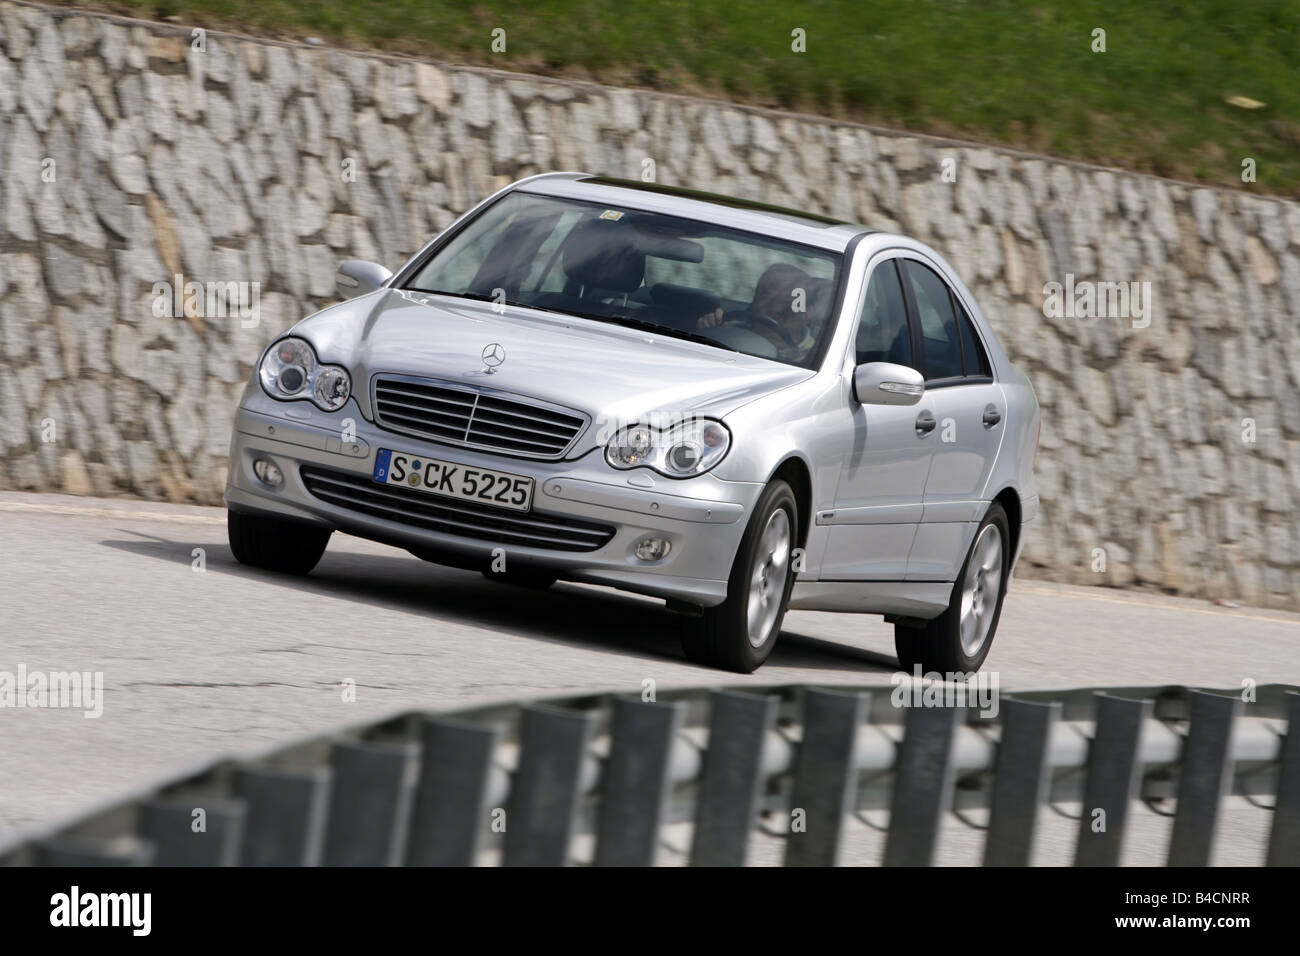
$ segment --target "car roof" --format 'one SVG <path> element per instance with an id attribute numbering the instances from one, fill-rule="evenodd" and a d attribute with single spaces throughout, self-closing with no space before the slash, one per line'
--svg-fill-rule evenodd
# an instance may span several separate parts
<path id="1" fill-rule="evenodd" d="M 704 221 L 843 253 L 854 237 L 876 231 L 868 227 L 784 207 L 723 195 L 677 187 L 573 172 L 544 174 L 521 181 L 514 188 L 531 193 L 611 204 L 657 213 Z"/>

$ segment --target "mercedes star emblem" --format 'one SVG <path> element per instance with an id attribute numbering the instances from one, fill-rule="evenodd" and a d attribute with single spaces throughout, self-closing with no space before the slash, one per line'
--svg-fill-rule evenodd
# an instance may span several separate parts
<path id="1" fill-rule="evenodd" d="M 505 361 L 505 350 L 503 346 L 498 343 L 491 343 L 484 347 L 481 356 L 484 365 L 484 372 L 487 374 L 494 374 L 499 366 Z"/>

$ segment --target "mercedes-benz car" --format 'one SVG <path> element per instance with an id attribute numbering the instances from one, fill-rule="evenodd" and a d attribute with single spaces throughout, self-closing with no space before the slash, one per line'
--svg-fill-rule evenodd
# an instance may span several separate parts
<path id="1" fill-rule="evenodd" d="M 352 259 L 339 268 L 338 281 L 352 297 L 300 321 L 269 346 L 256 365 L 235 416 L 226 494 L 230 548 L 239 562 L 274 571 L 305 575 L 315 567 L 335 531 L 394 545 L 429 561 L 482 571 L 509 584 L 544 588 L 558 580 L 596 583 L 660 598 L 679 616 L 684 653 L 697 663 L 750 673 L 770 656 L 788 608 L 879 614 L 892 623 L 901 666 L 945 673 L 974 672 L 989 653 L 1013 567 L 1039 504 L 1032 473 L 1039 432 L 1039 409 L 1028 379 L 1011 364 L 970 291 L 939 253 L 912 238 L 783 208 L 682 189 L 575 173 L 552 173 L 513 182 L 459 218 L 396 271 Z"/>

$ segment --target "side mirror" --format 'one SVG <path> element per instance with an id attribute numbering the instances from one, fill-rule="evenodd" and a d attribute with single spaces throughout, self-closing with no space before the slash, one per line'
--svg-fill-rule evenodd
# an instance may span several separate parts
<path id="1" fill-rule="evenodd" d="M 392 275 L 391 271 L 377 263 L 361 260 L 347 260 L 340 265 L 336 275 L 336 288 L 346 299 L 376 290 L 382 286 Z"/>
<path id="2" fill-rule="evenodd" d="M 921 373 L 907 366 L 885 362 L 871 362 L 856 366 L 853 379 L 854 396 L 861 404 L 907 406 L 917 404 L 924 393 L 924 379 Z"/>

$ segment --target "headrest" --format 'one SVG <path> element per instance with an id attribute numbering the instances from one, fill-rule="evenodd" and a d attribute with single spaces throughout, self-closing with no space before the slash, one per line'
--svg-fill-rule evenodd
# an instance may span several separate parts
<path id="1" fill-rule="evenodd" d="M 821 317 L 828 313 L 834 294 L 834 284 L 830 278 L 811 278 L 805 285 L 808 310 L 816 316 Z"/>
<path id="2" fill-rule="evenodd" d="M 640 287 L 644 276 L 645 256 L 634 244 L 636 234 L 628 225 L 613 221 L 594 219 L 576 225 L 564 240 L 561 262 L 565 276 L 587 288 L 593 287 L 619 292 L 631 292 Z"/>

